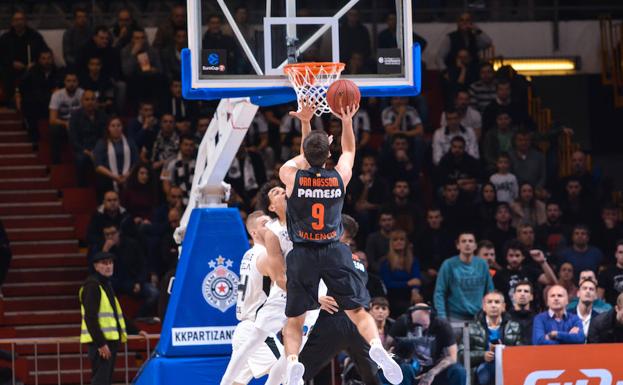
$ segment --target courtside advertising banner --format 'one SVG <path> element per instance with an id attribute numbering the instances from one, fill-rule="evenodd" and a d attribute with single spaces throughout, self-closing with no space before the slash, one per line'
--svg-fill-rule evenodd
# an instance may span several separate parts
<path id="1" fill-rule="evenodd" d="M 515 347 L 508 347 L 503 350 L 502 359 L 504 385 L 616 385 L 623 384 L 623 344 L 584 344 L 578 345 L 525 346 Z"/>

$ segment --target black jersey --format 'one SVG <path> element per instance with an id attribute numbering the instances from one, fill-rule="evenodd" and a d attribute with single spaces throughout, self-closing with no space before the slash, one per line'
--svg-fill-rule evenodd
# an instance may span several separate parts
<path id="1" fill-rule="evenodd" d="M 313 167 L 307 170 L 298 170 L 296 174 L 292 192 L 287 201 L 287 225 L 290 238 L 293 243 L 311 243 L 324 244 L 339 241 L 343 231 L 341 216 L 345 194 L 345 188 L 341 177 L 337 171 Z"/>

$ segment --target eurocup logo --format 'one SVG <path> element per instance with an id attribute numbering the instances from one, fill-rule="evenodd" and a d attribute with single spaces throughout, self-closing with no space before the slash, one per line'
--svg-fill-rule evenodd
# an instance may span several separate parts
<path id="1" fill-rule="evenodd" d="M 220 60 L 219 55 L 216 53 L 212 53 L 208 55 L 208 63 L 213 66 L 217 66 L 219 64 Z"/>
<path id="2" fill-rule="evenodd" d="M 208 262 L 209 267 L 213 270 L 207 274 L 202 283 L 202 289 L 203 297 L 209 305 L 220 310 L 221 312 L 225 312 L 236 303 L 237 294 L 237 290 L 239 282 L 239 277 L 229 269 L 233 266 L 233 260 L 226 259 L 219 255 L 217 258 Z"/>

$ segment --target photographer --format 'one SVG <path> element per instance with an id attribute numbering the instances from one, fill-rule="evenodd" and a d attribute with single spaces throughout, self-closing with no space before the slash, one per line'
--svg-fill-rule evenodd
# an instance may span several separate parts
<path id="1" fill-rule="evenodd" d="M 447 321 L 436 317 L 434 309 L 429 305 L 421 303 L 408 309 L 406 313 L 399 317 L 389 333 L 396 342 L 398 358 L 404 373 L 408 375 L 407 364 L 413 368 L 417 367 L 417 372 L 413 371 L 409 382 L 409 377 L 405 377 L 403 384 L 436 385 L 466 385 L 466 371 L 457 361 L 457 354 L 458 350 L 453 329 Z M 403 351 L 412 356 L 400 357 Z M 412 349 L 404 346 L 407 342 L 411 344 Z M 418 376 L 413 378 L 413 374 Z"/>

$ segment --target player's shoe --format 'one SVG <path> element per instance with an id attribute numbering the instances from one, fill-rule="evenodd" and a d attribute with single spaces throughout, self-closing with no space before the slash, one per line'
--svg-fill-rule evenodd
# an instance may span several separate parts
<path id="1" fill-rule="evenodd" d="M 286 380 L 285 385 L 298 385 L 303 384 L 303 377 L 305 370 L 304 365 L 299 362 L 288 362 L 286 373 Z"/>
<path id="2" fill-rule="evenodd" d="M 400 384 L 403 380 L 403 374 L 401 369 L 399 365 L 394 361 L 383 347 L 379 344 L 375 344 L 370 347 L 369 354 L 370 358 L 381 368 L 386 379 L 392 384 Z"/>

